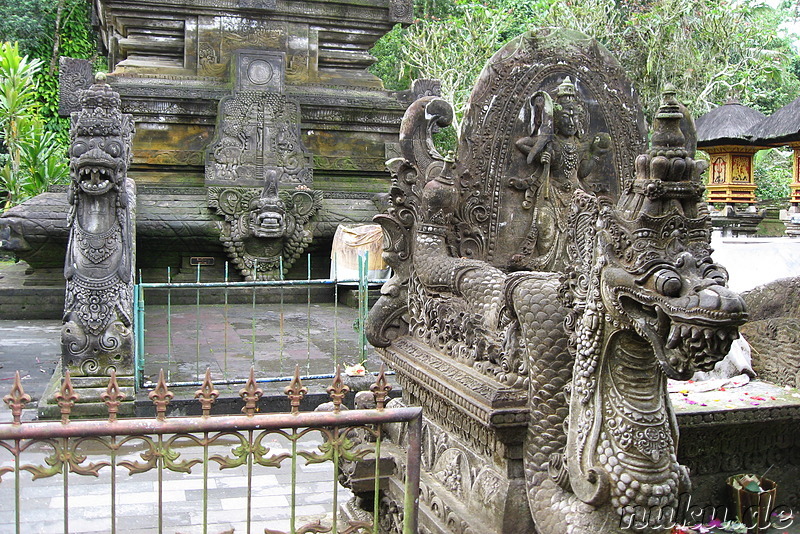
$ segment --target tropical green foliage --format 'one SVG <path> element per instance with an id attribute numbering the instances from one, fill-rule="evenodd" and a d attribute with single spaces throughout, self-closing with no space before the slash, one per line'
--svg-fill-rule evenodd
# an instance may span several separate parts
<path id="1" fill-rule="evenodd" d="M 67 174 L 65 150 L 68 143 L 69 121 L 58 116 L 58 57 L 62 55 L 87 59 L 96 59 L 96 39 L 90 23 L 90 6 L 88 0 L 0 0 L 0 41 L 4 41 L 0 69 L 0 134 L 4 145 L 0 151 L 0 206 L 7 208 L 46 190 L 49 185 L 66 180 Z"/>
<path id="2" fill-rule="evenodd" d="M 407 29 L 396 28 L 374 51 L 379 57 L 379 65 L 392 66 L 373 71 L 394 86 L 417 77 L 440 78 L 443 83 L 443 96 L 454 104 L 457 114 L 463 113 L 468 93 L 487 58 L 507 40 L 528 29 L 545 26 L 569 27 L 595 37 L 617 56 L 638 90 L 646 114 L 649 118 L 656 109 L 661 89 L 667 82 L 675 83 L 681 96 L 695 115 L 699 115 L 732 98 L 768 113 L 791 101 L 800 89 L 797 73 L 800 63 L 797 53 L 779 27 L 793 16 L 785 7 L 772 8 L 754 0 L 735 2 L 719 0 L 493 0 L 480 4 L 463 0 L 436 0 L 435 13 L 429 0 L 419 0 L 418 9 L 419 19 Z"/>
<path id="3" fill-rule="evenodd" d="M 48 46 L 47 35 L 53 36 L 53 24 L 57 8 L 56 3 L 49 0 L 1 0 L 0 5 L 0 38 L 5 41 L 15 42 L 19 44 L 20 54 L 32 57 L 39 57 L 48 54 Z"/>
<path id="4" fill-rule="evenodd" d="M 455 111 L 454 128 L 457 132 L 474 82 L 487 60 L 507 38 L 511 26 L 510 19 L 504 11 L 478 4 L 470 4 L 459 10 L 457 16 L 441 19 L 434 17 L 410 26 L 405 33 L 405 42 L 402 49 L 404 61 L 404 75 L 408 77 L 413 72 L 415 77 L 440 79 L 442 88 L 442 97 L 453 104 Z"/>
<path id="5" fill-rule="evenodd" d="M 391 90 L 404 90 L 409 88 L 411 81 L 409 69 L 403 69 L 402 51 L 405 40 L 405 29 L 399 24 L 377 42 L 371 52 L 378 59 L 369 70 L 383 80 L 385 88 Z"/>
<path id="6" fill-rule="evenodd" d="M 755 193 L 757 200 L 766 201 L 784 200 L 789 197 L 792 172 L 792 150 L 771 149 L 756 153 L 754 159 L 754 177 L 757 187 Z"/>
<path id="7" fill-rule="evenodd" d="M 0 41 L 19 42 L 20 54 L 41 59 L 43 64 L 36 77 L 37 85 L 37 99 L 39 103 L 39 113 L 47 129 L 57 134 L 59 142 L 66 145 L 68 138 L 68 120 L 58 117 L 58 57 L 62 55 L 71 57 L 97 60 L 96 38 L 91 26 L 89 1 L 83 0 L 0 0 Z"/>
<path id="8" fill-rule="evenodd" d="M 50 184 L 65 181 L 68 176 L 65 153 L 56 139 L 56 134 L 45 129 L 41 118 L 38 113 L 37 92 L 35 77 L 42 66 L 42 60 L 20 56 L 17 44 L 5 43 L 0 44 L 0 139 L 6 147 L 0 171 L 0 194 L 3 210 L 45 191 Z"/>

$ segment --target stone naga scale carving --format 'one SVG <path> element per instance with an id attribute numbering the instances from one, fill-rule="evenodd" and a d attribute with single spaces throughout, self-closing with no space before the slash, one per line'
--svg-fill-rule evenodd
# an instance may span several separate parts
<path id="1" fill-rule="evenodd" d="M 687 379 L 696 369 L 707 370 L 725 356 L 747 316 L 742 298 L 726 288 L 727 272 L 711 260 L 711 226 L 700 177 L 706 163 L 694 160 L 694 125 L 671 89 L 665 90 L 648 151 L 625 128 L 636 131 L 635 102 L 605 101 L 606 109 L 590 109 L 603 87 L 580 62 L 608 61 L 595 43 L 586 44 L 585 36 L 555 36 L 527 35 L 503 48 L 488 64 L 473 93 L 456 161 L 449 161 L 436 152 L 430 135 L 434 127 L 448 125 L 452 111 L 447 103 L 433 96 L 418 100 L 408 109 L 401 128 L 402 157 L 388 162 L 394 177 L 389 211 L 375 219 L 384 227 L 386 260 L 396 271 L 370 315 L 369 340 L 388 354 L 407 340 L 450 357 L 453 366 L 466 365 L 512 387 L 527 388 L 529 421 L 524 447 L 524 470 L 530 509 L 537 532 L 542 534 L 670 531 L 669 507 L 676 507 L 679 493 L 690 489 L 689 473 L 676 460 L 678 429 L 666 389 L 666 378 Z M 553 110 L 549 131 L 525 115 L 536 95 L 556 103 L 566 94 L 570 105 Z M 581 140 L 571 122 L 579 105 L 588 110 L 586 138 Z M 530 59 L 543 48 L 554 55 L 551 67 Z M 491 107 L 507 118 L 492 123 Z M 550 232 L 544 247 L 535 245 L 543 232 Z M 645 514 L 652 506 L 664 513 L 657 518 Z"/>
<path id="2" fill-rule="evenodd" d="M 132 116 L 120 112 L 120 96 L 105 83 L 103 75 L 98 75 L 96 83 L 80 94 L 81 111 L 71 113 L 70 180 L 68 192 L 70 229 L 64 269 L 66 281 L 65 305 L 61 338 L 63 367 L 74 376 L 108 376 L 112 368 L 120 375 L 130 375 L 133 371 L 133 338 L 132 329 L 135 256 L 135 183 L 126 176 L 131 159 L 131 142 L 134 131 Z"/>

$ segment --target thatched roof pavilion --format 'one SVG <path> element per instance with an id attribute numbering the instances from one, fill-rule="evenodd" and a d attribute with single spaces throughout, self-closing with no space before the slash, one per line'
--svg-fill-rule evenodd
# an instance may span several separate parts
<path id="1" fill-rule="evenodd" d="M 791 185 L 790 201 L 795 207 L 800 206 L 800 97 L 778 110 L 755 127 L 750 132 L 759 143 L 775 146 L 789 146 L 793 148 L 793 179 Z"/>
<path id="2" fill-rule="evenodd" d="M 767 117 L 759 111 L 734 101 L 729 102 L 696 119 L 696 124 L 698 144 L 698 148 L 704 148 L 708 146 L 731 145 L 749 145 L 754 138 L 751 131 L 762 123 Z"/>
<path id="3" fill-rule="evenodd" d="M 800 141 L 800 97 L 789 104 L 778 110 L 771 115 L 752 127 L 749 133 L 756 139 L 761 142 L 775 146 Z"/>
<path id="4" fill-rule="evenodd" d="M 710 155 L 709 192 L 709 202 L 754 204 L 756 187 L 753 174 L 753 155 L 759 150 L 770 147 L 756 138 L 752 132 L 765 122 L 766 116 L 758 111 L 736 102 L 729 102 L 696 119 L 698 147 Z"/>

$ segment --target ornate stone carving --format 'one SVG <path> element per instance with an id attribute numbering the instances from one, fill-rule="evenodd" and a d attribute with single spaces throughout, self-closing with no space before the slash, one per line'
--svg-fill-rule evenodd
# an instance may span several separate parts
<path id="1" fill-rule="evenodd" d="M 221 224 L 220 239 L 227 253 L 246 280 L 267 280 L 280 278 L 281 257 L 284 271 L 289 269 L 312 240 L 311 219 L 319 210 L 322 204 L 322 193 L 302 186 L 292 190 L 278 191 L 275 175 L 269 172 L 264 190 L 260 192 L 254 189 L 232 188 L 213 186 L 208 188 L 208 205 L 225 218 Z"/>
<path id="2" fill-rule="evenodd" d="M 441 96 L 441 81 L 436 79 L 429 79 L 424 78 L 413 80 L 410 90 L 399 91 L 396 94 L 397 99 L 404 104 L 408 105 L 422 97 L 429 96 Z"/>
<path id="3" fill-rule="evenodd" d="M 62 56 L 59 59 L 59 106 L 58 113 L 62 116 L 69 116 L 73 112 L 79 111 L 81 107 L 79 98 L 81 91 L 88 88 L 92 82 L 92 68 L 91 61 L 84 59 L 79 59 Z"/>
<path id="4" fill-rule="evenodd" d="M 536 206 L 532 222 L 519 253 L 511 257 L 511 265 L 537 271 L 561 271 L 565 269 L 568 209 L 574 189 L 579 186 L 589 190 L 608 192 L 610 185 L 595 175 L 602 162 L 601 158 L 610 155 L 611 141 L 607 132 L 597 132 L 589 146 L 582 146 L 581 140 L 585 135 L 588 122 L 587 108 L 577 96 L 575 86 L 568 75 L 558 87 L 554 98 L 544 91 L 538 91 L 529 99 L 530 133 L 515 142 L 516 147 L 526 155 L 526 163 L 535 167 L 530 175 L 512 176 L 509 180 L 509 186 L 523 192 L 522 208 L 527 211 Z"/>
<path id="5" fill-rule="evenodd" d="M 762 379 L 785 386 L 800 387 L 800 355 L 796 349 L 800 340 L 800 278 L 796 277 L 775 281 L 743 294 L 752 318 L 742 329 L 742 334 L 751 345 L 753 358 L 753 367 Z"/>
<path id="6" fill-rule="evenodd" d="M 236 85 L 233 95 L 224 98 L 220 101 L 216 135 L 206 152 L 206 185 L 263 186 L 267 171 L 278 173 L 279 183 L 311 186 L 313 175 L 313 163 L 311 154 L 303 146 L 300 134 L 299 105 L 289 100 L 281 92 L 283 88 L 283 54 L 263 52 L 258 53 L 238 51 L 235 55 L 237 68 Z"/>
<path id="7" fill-rule="evenodd" d="M 389 5 L 390 19 L 395 22 L 411 23 L 413 19 L 413 3 L 408 0 L 390 0 Z"/>
<path id="8" fill-rule="evenodd" d="M 62 367 L 73 376 L 108 376 L 113 369 L 120 375 L 130 375 L 133 371 L 132 309 L 135 259 L 134 215 L 136 198 L 134 182 L 126 177 L 131 158 L 131 143 L 134 127 L 131 117 L 119 112 L 120 98 L 104 81 L 104 77 L 98 75 L 97 83 L 80 93 L 81 111 L 74 112 L 71 117 L 70 173 L 71 179 L 68 193 L 70 230 L 64 272 L 67 281 L 62 332 Z"/>
<path id="9" fill-rule="evenodd" d="M 204 177 L 207 148 L 214 135 L 220 101 L 234 90 L 254 95 L 240 97 L 257 114 L 281 113 L 290 130 L 279 137 L 302 140 L 317 160 L 312 164 L 308 152 L 285 150 L 287 143 L 280 140 L 265 164 L 294 168 L 293 157 L 304 164 L 306 170 L 279 176 L 279 190 L 290 190 L 304 182 L 317 191 L 372 196 L 386 187 L 385 146 L 395 142 L 406 104 L 399 102 L 395 92 L 385 90 L 379 79 L 366 69 L 375 61 L 370 52 L 377 40 L 396 25 L 396 19 L 411 14 L 412 0 L 339 2 L 327 0 L 280 1 L 198 0 L 96 0 L 96 25 L 109 68 L 108 83 L 122 96 L 121 112 L 132 114 L 137 126 L 132 165 L 139 188 L 137 222 L 139 266 L 165 277 L 169 265 L 174 272 L 198 255 L 218 258 L 209 277 L 222 277 L 226 254 L 218 236 L 225 219 L 207 206 Z M 68 232 L 66 227 L 67 195 L 48 193 L 0 215 L 0 247 L 27 262 L 34 272 L 25 276 L 24 284 L 53 284 L 51 269 L 63 269 Z M 370 202 L 327 201 L 308 226 L 316 238 L 331 238 L 339 223 L 368 223 L 379 210 Z M 256 63 L 252 68 L 237 69 L 234 54 L 239 49 Z M 51 299 L 34 312 L 60 315 L 62 305 Z M 62 80 L 62 100 L 76 99 L 76 85 Z M 257 197 L 264 188 L 263 177 L 237 186 L 254 188 Z M 174 189 L 185 186 L 197 193 L 197 198 L 174 194 Z M 257 157 L 252 153 L 225 148 L 236 157 Z M 316 261 L 326 253 L 317 245 L 310 250 Z M 256 133 L 245 128 L 235 132 L 237 139 Z M 255 93 L 284 95 L 280 102 Z M 142 195 L 143 184 L 156 192 Z M 212 186 L 233 186 L 229 180 Z"/>
<path id="10" fill-rule="evenodd" d="M 694 160 L 692 121 L 668 89 L 654 124 L 650 150 L 645 150 L 638 104 L 616 61 L 596 43 L 571 32 L 548 30 L 527 34 L 508 44 L 491 59 L 475 86 L 455 162 L 433 149 L 431 130 L 447 124 L 452 110 L 442 100 L 428 96 L 410 105 L 401 127 L 401 157 L 387 163 L 394 176 L 387 213 L 377 217 L 387 236 L 387 261 L 396 271 L 370 315 L 369 336 L 395 367 L 406 397 L 425 406 L 428 419 L 449 428 L 481 421 L 470 412 L 470 400 L 481 394 L 468 380 L 452 379 L 455 374 L 483 373 L 485 380 L 528 391 L 529 422 L 524 457 L 527 496 L 536 530 L 542 534 L 620 532 L 636 506 L 676 506 L 679 492 L 688 489 L 688 472 L 677 463 L 677 427 L 666 389 L 666 377 L 687 378 L 696 369 L 709 369 L 726 354 L 746 316 L 743 299 L 726 288 L 727 273 L 710 259 L 710 222 L 700 179 L 706 164 Z M 457 495 L 466 476 L 456 453 L 426 464 L 444 493 Z M 486 436 L 475 451 L 495 460 L 499 450 L 510 455 L 517 436 L 505 434 L 509 449 L 491 447 L 502 435 L 497 427 L 476 425 L 464 433 Z M 405 366 L 411 346 L 430 380 Z M 455 526 L 449 531 L 486 530 L 476 524 Z M 501 406 L 491 406 L 485 416 L 491 422 Z M 438 390 L 437 381 L 455 388 L 445 395 Z"/>
<path id="11" fill-rule="evenodd" d="M 219 237 L 236 267 L 247 280 L 279 278 L 281 257 L 284 270 L 288 270 L 312 240 L 310 221 L 322 205 L 322 194 L 311 190 L 313 165 L 312 156 L 303 146 L 300 135 L 299 105 L 283 96 L 284 53 L 241 51 L 235 52 L 236 72 L 236 87 L 232 96 L 221 99 L 216 136 L 206 151 L 206 180 L 209 205 L 224 217 Z M 293 191 L 280 191 L 280 184 L 296 186 Z M 262 184 L 262 191 L 243 188 Z"/>

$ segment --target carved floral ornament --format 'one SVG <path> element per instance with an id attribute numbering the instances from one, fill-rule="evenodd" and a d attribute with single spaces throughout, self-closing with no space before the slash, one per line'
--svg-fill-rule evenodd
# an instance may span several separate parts
<path id="1" fill-rule="evenodd" d="M 282 53 L 247 50 L 235 52 L 235 91 L 220 101 L 216 136 L 206 151 L 206 178 L 208 206 L 224 219 L 219 222 L 221 243 L 236 268 L 246 280 L 278 279 L 290 268 L 312 240 L 311 221 L 322 205 L 322 192 L 313 191 L 313 158 L 303 145 L 301 138 L 299 104 L 283 95 L 285 57 Z"/>

